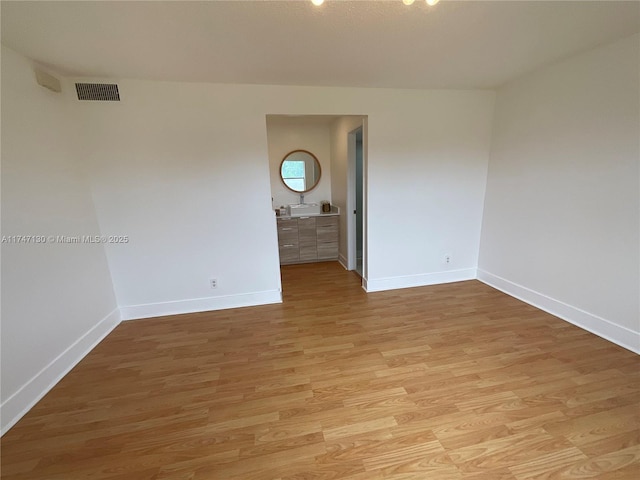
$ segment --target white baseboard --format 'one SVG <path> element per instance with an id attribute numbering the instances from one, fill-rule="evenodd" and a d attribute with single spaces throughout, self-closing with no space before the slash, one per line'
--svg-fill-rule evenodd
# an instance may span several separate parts
<path id="1" fill-rule="evenodd" d="M 17 422 L 65 376 L 77 364 L 120 323 L 120 312 L 116 308 L 76 341 L 13 394 L 0 405 L 1 431 L 2 436 Z"/>
<path id="2" fill-rule="evenodd" d="M 476 279 L 476 268 L 465 269 L 414 275 L 393 277 L 374 279 L 367 279 L 363 284 L 363 288 L 368 292 L 372 292 L 416 287 L 470 280 Z"/>
<path id="3" fill-rule="evenodd" d="M 339 254 L 338 258 L 338 262 L 346 269 L 344 270 L 349 270 L 348 265 L 348 261 L 346 257 L 344 255 L 340 254 Z"/>
<path id="4" fill-rule="evenodd" d="M 122 320 L 130 320 L 164 316 L 234 308 L 278 303 L 282 303 L 282 295 L 280 290 L 271 290 L 267 291 L 234 295 L 201 298 L 157 303 L 126 306 L 120 308 L 120 312 Z"/>
<path id="5" fill-rule="evenodd" d="M 614 343 L 640 355 L 640 333 L 631 330 L 578 308 L 525 287 L 478 268 L 478 280 L 509 295 L 525 302 Z"/>

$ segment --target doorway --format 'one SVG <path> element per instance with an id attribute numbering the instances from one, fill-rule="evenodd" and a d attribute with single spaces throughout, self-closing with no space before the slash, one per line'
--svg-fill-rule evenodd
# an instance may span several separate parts
<path id="1" fill-rule="evenodd" d="M 365 130 L 362 125 L 349 132 L 348 145 L 348 213 L 349 217 L 348 226 L 348 234 L 349 270 L 354 270 L 361 278 L 366 278 L 366 255 L 364 230 L 365 226 L 365 201 L 364 182 L 365 147 L 366 143 L 364 137 Z"/>

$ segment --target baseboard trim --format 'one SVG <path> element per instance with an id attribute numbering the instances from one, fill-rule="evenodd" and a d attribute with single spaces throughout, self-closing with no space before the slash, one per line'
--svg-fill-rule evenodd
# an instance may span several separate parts
<path id="1" fill-rule="evenodd" d="M 278 303 L 282 303 L 282 295 L 280 290 L 271 290 L 267 291 L 243 294 L 201 298 L 149 304 L 126 306 L 120 308 L 121 317 L 123 321 L 164 316 L 226 309 L 271 304 Z"/>
<path id="2" fill-rule="evenodd" d="M 94 348 L 100 342 L 120 323 L 120 311 L 116 308 L 88 331 L 79 338 L 38 373 L 24 384 L 20 389 L 9 397 L 0 405 L 1 431 L 2 436 L 12 427 Z"/>
<path id="3" fill-rule="evenodd" d="M 338 258 L 338 262 L 343 266 L 345 270 L 349 270 L 348 265 L 348 261 L 346 257 L 344 255 L 340 254 L 339 254 Z"/>
<path id="4" fill-rule="evenodd" d="M 509 295 L 588 331 L 635 353 L 640 355 L 640 332 L 636 332 L 627 328 L 568 304 L 478 268 L 478 280 Z"/>
<path id="5" fill-rule="evenodd" d="M 425 286 L 471 280 L 476 279 L 476 268 L 464 269 L 415 275 L 370 279 L 363 283 L 363 287 L 366 292 L 373 292 L 398 289 Z"/>

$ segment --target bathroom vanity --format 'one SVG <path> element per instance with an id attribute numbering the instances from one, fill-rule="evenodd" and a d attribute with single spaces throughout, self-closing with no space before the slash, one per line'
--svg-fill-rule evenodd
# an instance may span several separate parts
<path id="1" fill-rule="evenodd" d="M 307 216 L 285 216 L 277 218 L 278 241 L 281 265 L 338 260 L 339 224 L 339 213 L 321 213 Z"/>
<path id="2" fill-rule="evenodd" d="M 339 208 L 330 206 L 328 202 L 323 202 L 330 211 L 325 211 L 320 203 L 305 203 L 304 196 L 318 185 L 321 177 L 320 163 L 314 154 L 306 150 L 299 149 L 289 152 L 283 159 L 280 166 L 280 177 L 286 188 L 299 195 L 300 200 L 299 204 L 291 204 L 277 210 L 282 213 L 277 219 L 278 241 L 281 265 L 338 260 L 339 224 Z"/>

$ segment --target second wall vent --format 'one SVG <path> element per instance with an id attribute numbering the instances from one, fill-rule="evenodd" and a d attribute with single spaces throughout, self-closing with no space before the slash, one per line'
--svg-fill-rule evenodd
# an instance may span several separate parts
<path id="1" fill-rule="evenodd" d="M 120 101 L 119 93 L 117 84 L 79 83 L 75 83 L 76 89 L 79 100 L 111 101 Z"/>

